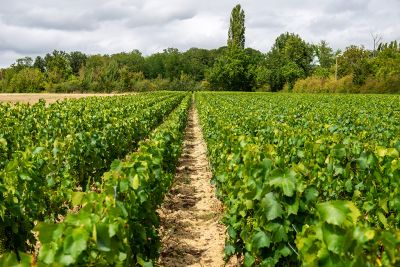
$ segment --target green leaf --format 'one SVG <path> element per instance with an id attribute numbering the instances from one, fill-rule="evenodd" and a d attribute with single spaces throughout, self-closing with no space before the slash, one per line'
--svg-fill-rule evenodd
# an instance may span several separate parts
<path id="1" fill-rule="evenodd" d="M 121 262 L 125 261 L 127 257 L 127 254 L 122 252 L 119 252 L 118 256 L 118 260 Z"/>
<path id="2" fill-rule="evenodd" d="M 28 173 L 24 172 L 23 172 L 19 174 L 19 176 L 22 180 L 27 181 L 31 181 L 32 179 Z"/>
<path id="3" fill-rule="evenodd" d="M 254 266 L 252 265 L 256 262 L 255 261 L 254 257 L 249 254 L 250 253 L 246 252 L 244 258 L 244 265 L 245 267 L 249 267 Z"/>
<path id="4" fill-rule="evenodd" d="M 227 244 L 226 246 L 225 244 L 224 250 L 224 254 L 229 257 L 229 256 L 234 255 L 235 251 L 235 247 L 233 245 L 229 244 Z"/>
<path id="5" fill-rule="evenodd" d="M 137 190 L 139 187 L 140 186 L 140 182 L 138 174 L 135 174 L 133 178 L 132 180 L 131 178 L 131 187 L 135 190 Z"/>
<path id="6" fill-rule="evenodd" d="M 6 139 L 2 138 L 0 138 L 0 145 L 5 148 L 7 147 L 7 143 Z"/>
<path id="7" fill-rule="evenodd" d="M 237 234 L 235 230 L 232 226 L 228 226 L 227 231 L 228 234 L 230 238 L 235 240 L 237 238 Z"/>
<path id="8" fill-rule="evenodd" d="M 333 201 L 322 203 L 317 206 L 319 214 L 322 220 L 330 224 L 337 225 L 342 225 L 346 222 L 355 223 L 357 219 L 360 215 L 360 213 L 353 203 L 348 201 L 336 200 L 338 201 Z"/>
<path id="9" fill-rule="evenodd" d="M 150 261 L 146 261 L 140 257 L 138 255 L 137 257 L 137 262 L 140 266 L 145 267 L 153 267 L 153 265 Z"/>
<path id="10" fill-rule="evenodd" d="M 279 170 L 276 170 L 271 173 L 271 180 L 269 181 L 269 185 L 281 188 L 284 194 L 284 195 L 289 197 L 293 196 L 295 189 L 296 189 L 295 172 L 291 170 L 289 170 L 284 173 Z"/>
<path id="11" fill-rule="evenodd" d="M 72 255 L 61 255 L 59 261 L 62 265 L 66 265 L 67 266 L 72 264 L 76 261 Z"/>
<path id="12" fill-rule="evenodd" d="M 285 246 L 279 250 L 280 254 L 285 257 L 286 257 L 292 254 L 292 251 L 289 247 Z"/>
<path id="13" fill-rule="evenodd" d="M 252 244 L 253 248 L 258 249 L 266 247 L 268 248 L 270 246 L 271 240 L 269 236 L 264 232 L 263 231 L 259 231 L 253 236 L 252 240 Z"/>
<path id="14" fill-rule="evenodd" d="M 37 147 L 33 150 L 32 154 L 35 155 L 39 154 L 44 150 L 46 149 L 43 147 Z"/>
<path id="15" fill-rule="evenodd" d="M 39 233 L 39 241 L 43 244 L 49 243 L 58 239 L 59 239 L 62 233 L 63 229 L 64 228 L 62 224 L 55 224 L 40 222 L 34 227 L 34 231 L 40 232 Z"/>
<path id="16" fill-rule="evenodd" d="M 356 161 L 357 164 L 361 170 L 363 170 L 367 169 L 368 166 L 367 159 L 365 156 L 360 156 L 362 157 L 359 157 Z"/>
<path id="17" fill-rule="evenodd" d="M 266 216 L 269 221 L 270 219 L 270 221 L 282 216 L 283 212 L 281 205 L 277 202 L 273 193 L 274 192 L 270 192 L 262 199 L 261 204 L 262 207 L 266 213 Z"/>
<path id="18" fill-rule="evenodd" d="M 367 242 L 371 240 L 375 237 L 375 230 L 371 229 L 366 230 L 359 227 L 356 227 L 353 232 L 353 237 L 358 243 L 362 244 Z"/>
<path id="19" fill-rule="evenodd" d="M 312 202 L 316 200 L 319 194 L 317 189 L 314 187 L 309 187 L 305 190 L 305 194 L 306 200 L 308 203 Z"/>
<path id="20" fill-rule="evenodd" d="M 72 204 L 72 205 L 76 206 L 81 205 L 82 200 L 85 194 L 84 192 L 73 192 L 72 195 L 72 200 L 71 198 Z"/>
<path id="21" fill-rule="evenodd" d="M 19 252 L 20 260 L 20 262 L 19 267 L 29 267 L 33 266 L 33 264 L 34 260 L 33 255 L 22 252 Z"/>
<path id="22" fill-rule="evenodd" d="M 111 241 L 109 231 L 109 227 L 105 224 L 97 224 L 96 227 L 97 239 L 96 237 L 97 242 L 97 246 L 100 251 L 104 251 L 107 252 L 111 250 Z"/>
<path id="23" fill-rule="evenodd" d="M 276 242 L 287 241 L 288 239 L 287 233 L 284 225 L 280 223 L 269 223 L 269 224 L 265 226 L 265 229 L 273 235 L 273 240 L 271 240 L 275 243 Z"/>
<path id="24" fill-rule="evenodd" d="M 122 162 L 119 160 L 114 160 L 111 165 L 110 168 L 111 171 L 120 171 L 122 168 Z"/>
<path id="25" fill-rule="evenodd" d="M 300 200 L 296 199 L 295 200 L 292 204 L 288 204 L 287 207 L 287 214 L 289 215 L 293 214 L 296 215 L 298 211 L 299 207 L 299 201 Z"/>
<path id="26" fill-rule="evenodd" d="M 129 181 L 125 180 L 121 180 L 119 184 L 120 193 L 121 191 L 122 193 L 128 191 L 129 185 Z"/>
<path id="27" fill-rule="evenodd" d="M 335 145 L 332 151 L 333 151 L 333 154 L 334 158 L 340 159 L 340 160 L 346 157 L 346 149 L 344 145 L 340 144 L 336 145 Z"/>
<path id="28" fill-rule="evenodd" d="M 112 223 L 110 224 L 109 225 L 109 230 L 108 230 L 110 238 L 111 238 L 116 235 L 117 231 L 118 233 L 119 225 L 116 223 Z"/>
<path id="29" fill-rule="evenodd" d="M 381 222 L 386 229 L 389 227 L 387 220 L 387 219 L 383 213 L 379 212 L 377 214 L 380 222 Z"/>
<path id="30" fill-rule="evenodd" d="M 326 245 L 329 251 L 333 252 L 339 255 L 341 255 L 346 244 L 345 243 L 345 232 L 339 228 L 333 225 L 329 225 L 325 224 L 322 228 L 323 238 Z"/>
<path id="31" fill-rule="evenodd" d="M 74 263 L 77 258 L 87 247 L 87 242 L 89 235 L 89 234 L 85 229 L 81 228 L 75 228 L 77 229 L 73 229 L 71 235 L 69 235 L 65 238 L 63 246 L 64 252 L 72 256 Z M 70 260 L 68 257 L 64 259 L 68 261 Z"/>
<path id="32" fill-rule="evenodd" d="M 7 253 L 0 256 L 0 266 L 11 267 L 19 267 L 19 263 L 16 254 L 12 252 L 13 253 Z"/>
<path id="33" fill-rule="evenodd" d="M 49 265 L 53 263 L 54 263 L 55 255 L 57 248 L 58 247 L 53 247 L 53 245 L 48 243 L 44 243 L 43 245 L 42 243 L 39 253 L 39 257 L 38 255 L 39 260 Z"/>

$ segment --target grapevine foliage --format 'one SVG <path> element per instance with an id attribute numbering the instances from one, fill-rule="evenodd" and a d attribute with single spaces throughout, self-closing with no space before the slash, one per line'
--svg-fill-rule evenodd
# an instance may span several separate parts
<path id="1" fill-rule="evenodd" d="M 171 165 L 178 152 L 180 137 L 178 133 L 185 121 L 186 112 L 182 111 L 182 105 L 188 105 L 188 96 L 184 93 L 160 93 L 100 98 L 96 97 L 77 100 L 68 100 L 46 106 L 43 101 L 32 106 L 26 105 L 0 105 L 0 110 L 3 115 L 0 119 L 3 126 L 0 130 L 0 252 L 0 265 L 10 266 L 15 262 L 28 262 L 36 240 L 32 230 L 35 224 L 42 244 L 42 250 L 39 256 L 40 261 L 50 263 L 51 252 L 47 253 L 46 260 L 40 255 L 50 250 L 51 236 L 61 240 L 60 231 L 64 233 L 66 242 L 63 246 L 67 252 L 61 263 L 69 265 L 71 253 L 78 262 L 77 253 L 85 247 L 84 242 L 90 237 L 81 229 L 63 228 L 66 226 L 84 224 L 90 219 L 101 224 L 97 219 L 109 206 L 109 198 L 104 192 L 111 189 L 106 186 L 104 173 L 111 165 L 113 170 L 124 164 L 114 160 L 124 158 L 128 153 L 136 150 L 145 151 L 151 142 L 142 142 L 150 135 L 159 141 L 160 151 L 154 149 L 132 160 L 144 165 L 149 161 L 147 171 L 159 175 L 159 160 L 163 165 L 163 175 L 170 177 L 173 169 Z M 157 251 L 156 246 L 157 241 L 154 237 L 143 253 L 147 257 L 154 257 Z M 155 229 L 143 231 L 138 226 L 131 239 L 143 237 L 143 235 L 156 236 Z M 150 210 L 148 215 L 143 215 L 147 223 L 151 222 L 156 225 L 157 219 Z M 104 225 L 90 229 L 103 236 L 105 230 Z M 143 200 L 144 206 L 154 208 L 156 204 L 152 198 L 147 202 Z M 119 205 L 126 221 L 134 215 L 124 213 L 127 209 Z M 165 118 L 169 118 L 170 112 L 172 117 L 168 120 L 172 126 L 180 126 L 173 133 Z M 171 145 L 171 154 L 165 155 L 162 145 L 167 146 Z M 127 190 L 127 183 L 122 181 L 116 190 Z M 128 259 L 122 255 L 118 255 L 118 260 L 123 262 Z M 61 262 L 61 258 L 55 258 L 53 264 Z M 81 208 L 81 212 L 75 215 L 74 210 Z M 118 199 L 124 200 L 122 191 Z M 89 235 L 97 240 L 96 234 Z M 152 133 L 154 128 L 158 129 Z"/>
<path id="2" fill-rule="evenodd" d="M 224 222 L 227 226 L 226 257 L 241 254 L 244 266 L 398 266 L 400 262 L 400 156 L 400 98 L 396 96 L 361 95 L 357 96 L 222 93 L 197 93 L 196 99 L 213 172 L 219 195 L 226 205 Z"/>

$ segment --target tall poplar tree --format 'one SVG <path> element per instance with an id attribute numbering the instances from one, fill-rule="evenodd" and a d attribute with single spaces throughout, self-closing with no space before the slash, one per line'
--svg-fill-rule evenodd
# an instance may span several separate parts
<path id="1" fill-rule="evenodd" d="M 217 58 L 212 68 L 207 71 L 206 77 L 214 90 L 241 91 L 251 91 L 255 83 L 253 72 L 251 71 L 254 67 L 252 64 L 250 57 L 251 50 L 245 50 L 245 28 L 244 24 L 245 20 L 245 15 L 240 5 L 238 3 L 232 10 L 230 18 L 230 25 L 228 33 L 228 42 L 227 40 L 228 47 L 222 55 Z"/>
<path id="2" fill-rule="evenodd" d="M 242 49 L 244 49 L 245 45 L 245 24 L 244 26 L 245 19 L 245 15 L 243 10 L 240 5 L 241 4 L 237 4 L 232 10 L 230 20 L 230 25 L 228 35 L 228 47 L 234 47 Z"/>

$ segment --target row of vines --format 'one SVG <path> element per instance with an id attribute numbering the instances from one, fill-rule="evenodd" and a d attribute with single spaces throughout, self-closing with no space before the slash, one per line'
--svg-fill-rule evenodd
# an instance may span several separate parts
<path id="1" fill-rule="evenodd" d="M 98 265 L 143 266 L 151 265 L 151 260 L 156 258 L 159 244 L 157 233 L 158 218 L 155 212 L 171 182 L 176 160 L 179 155 L 190 99 L 188 93 L 160 93 L 68 100 L 48 105 L 43 101 L 33 105 L 0 105 L 0 214 L 0 266 L 30 266 L 34 263 L 38 266 Z"/>
<path id="2" fill-rule="evenodd" d="M 246 266 L 400 266 L 400 96 L 360 95 L 356 96 L 223 93 L 196 93 L 196 103 L 208 148 L 208 153 L 219 195 L 226 207 L 224 222 L 227 226 L 227 239 L 225 249 L 226 258 L 237 255 Z"/>

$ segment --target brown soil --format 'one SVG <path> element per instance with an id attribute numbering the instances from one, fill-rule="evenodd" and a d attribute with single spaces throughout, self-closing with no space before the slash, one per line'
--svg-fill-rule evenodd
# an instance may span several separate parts
<path id="1" fill-rule="evenodd" d="M 0 102 L 23 103 L 28 103 L 33 104 L 39 101 L 39 99 L 44 99 L 48 103 L 52 103 L 57 101 L 57 100 L 69 98 L 79 98 L 91 96 L 112 96 L 117 94 L 91 94 L 87 93 L 83 94 L 69 94 L 47 93 L 12 93 L 8 94 L 4 93 L 0 93 Z"/>
<path id="2" fill-rule="evenodd" d="M 226 266 L 223 257 L 223 253 L 225 238 L 225 228 L 220 222 L 223 210 L 223 205 L 215 196 L 215 190 L 210 182 L 211 174 L 206 154 L 206 145 L 203 139 L 197 112 L 193 106 L 192 106 L 189 112 L 189 117 L 188 124 L 185 135 L 184 146 L 175 177 L 174 184 L 165 199 L 163 205 L 159 211 L 161 222 L 161 232 L 162 246 L 161 255 L 158 264 L 165 267 L 194 266 L 201 266 L 214 267 Z M 234 266 L 232 263 L 228 266 Z"/>

